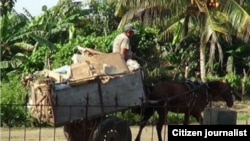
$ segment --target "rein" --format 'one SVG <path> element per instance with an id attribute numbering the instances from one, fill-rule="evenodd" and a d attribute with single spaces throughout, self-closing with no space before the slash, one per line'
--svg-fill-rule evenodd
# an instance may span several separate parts
<path id="1" fill-rule="evenodd" d="M 202 84 L 194 88 L 189 90 L 190 91 L 187 91 L 184 93 L 170 97 L 171 98 L 163 98 L 159 100 L 149 100 L 148 98 L 147 102 L 150 104 L 154 105 L 160 103 L 162 103 L 164 100 L 165 104 L 162 106 L 166 106 L 167 102 L 174 100 L 179 97 L 190 93 L 195 91 L 203 85 L 205 84 Z"/>
<path id="2" fill-rule="evenodd" d="M 224 90 L 223 88 L 223 92 L 222 90 L 219 95 L 217 95 L 214 97 L 212 98 L 215 99 L 218 97 L 223 95 L 228 88 L 227 86 Z M 206 88 L 209 90 L 211 90 L 211 89 L 208 84 L 207 82 L 206 84 Z"/>
<path id="3" fill-rule="evenodd" d="M 171 98 L 167 98 L 167 102 L 175 99 L 181 96 L 194 92 L 198 89 L 204 85 L 206 85 L 202 83 L 202 85 L 201 83 L 198 87 L 197 85 L 196 87 L 189 90 L 184 93 L 170 97 Z"/>

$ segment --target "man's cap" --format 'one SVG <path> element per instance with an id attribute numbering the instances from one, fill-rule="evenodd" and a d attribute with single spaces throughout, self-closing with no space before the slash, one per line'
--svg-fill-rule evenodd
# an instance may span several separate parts
<path id="1" fill-rule="evenodd" d="M 132 32 L 136 33 L 136 30 L 133 25 L 129 23 L 130 24 L 126 24 L 124 27 L 124 31 L 134 31 Z"/>

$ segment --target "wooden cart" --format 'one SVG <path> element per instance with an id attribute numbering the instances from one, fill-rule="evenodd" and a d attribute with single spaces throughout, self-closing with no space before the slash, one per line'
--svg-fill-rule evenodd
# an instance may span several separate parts
<path id="1" fill-rule="evenodd" d="M 126 121 L 116 117 L 106 116 L 117 112 L 129 109 L 129 108 L 142 105 L 145 101 L 145 96 L 141 70 L 137 70 L 137 71 L 114 76 L 106 83 L 102 83 L 98 76 L 96 79 L 92 80 L 87 83 L 73 86 L 68 86 L 62 89 L 56 89 L 56 85 L 67 85 L 65 84 L 56 84 L 52 83 L 48 80 L 35 86 L 31 90 L 31 97 L 32 103 L 30 109 L 31 116 L 41 121 L 49 123 L 56 127 L 63 126 L 67 136 L 74 136 L 73 134 L 69 135 L 76 126 L 84 129 L 77 129 L 81 133 L 81 137 L 75 140 L 83 139 L 81 140 L 96 141 L 110 141 L 108 140 L 117 141 L 131 141 L 131 132 L 129 126 Z M 84 123 L 84 127 L 80 125 Z M 83 134 L 82 130 L 86 132 Z"/>

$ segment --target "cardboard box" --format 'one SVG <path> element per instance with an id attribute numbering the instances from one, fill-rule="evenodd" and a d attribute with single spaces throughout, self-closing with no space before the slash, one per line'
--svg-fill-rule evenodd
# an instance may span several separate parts
<path id="1" fill-rule="evenodd" d="M 95 55 L 87 58 L 87 59 L 93 66 L 97 74 L 98 75 L 102 75 L 106 73 L 113 74 L 123 74 L 128 73 L 130 72 L 127 65 L 125 61 L 122 57 L 121 54 L 117 53 L 109 53 L 105 54 Z"/>
<path id="2" fill-rule="evenodd" d="M 84 62 L 80 63 L 78 63 L 70 65 L 70 75 L 69 84 L 83 83 L 89 81 L 89 80 L 93 80 L 96 76 L 92 75 L 91 68 L 91 67 L 88 63 Z"/>

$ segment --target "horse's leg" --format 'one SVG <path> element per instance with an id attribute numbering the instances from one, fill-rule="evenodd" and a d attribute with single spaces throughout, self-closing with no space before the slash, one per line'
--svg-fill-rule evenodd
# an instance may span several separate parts
<path id="1" fill-rule="evenodd" d="M 74 132 L 73 129 L 73 123 L 67 123 L 67 124 L 63 126 L 63 129 L 65 137 L 67 140 L 68 141 L 74 141 L 73 136 L 74 136 L 73 133 Z"/>
<path id="2" fill-rule="evenodd" d="M 154 112 L 154 108 L 145 108 L 145 110 L 143 114 L 143 117 L 141 121 L 138 133 L 136 138 L 135 141 L 140 141 L 141 134 L 143 129 L 146 125 L 146 124 L 149 119 L 153 114 Z"/>
<path id="3" fill-rule="evenodd" d="M 190 110 L 188 109 L 184 114 L 184 118 L 183 125 L 188 125 L 189 123 L 190 114 Z"/>
<path id="4" fill-rule="evenodd" d="M 90 135 L 87 133 L 89 133 L 86 127 L 86 124 L 84 120 L 77 120 L 79 121 L 74 121 L 66 124 L 63 129 L 65 137 L 67 140 L 68 141 L 81 141 L 87 139 L 87 135 Z"/>
<path id="5" fill-rule="evenodd" d="M 203 123 L 203 118 L 201 114 L 201 111 L 193 111 L 191 114 L 196 120 L 198 123 L 202 125 Z"/>
<path id="6" fill-rule="evenodd" d="M 167 114 L 168 111 L 164 109 L 166 108 L 159 108 L 158 107 L 157 112 L 159 116 L 159 119 L 156 126 L 158 138 L 158 141 L 162 141 L 162 135 L 161 137 L 162 128 L 165 122 Z"/>
<path id="7" fill-rule="evenodd" d="M 67 140 L 68 141 L 70 141 L 70 135 L 69 131 L 70 133 L 69 129 L 69 125 L 67 124 L 68 125 L 64 125 L 63 128 L 64 135 Z"/>

